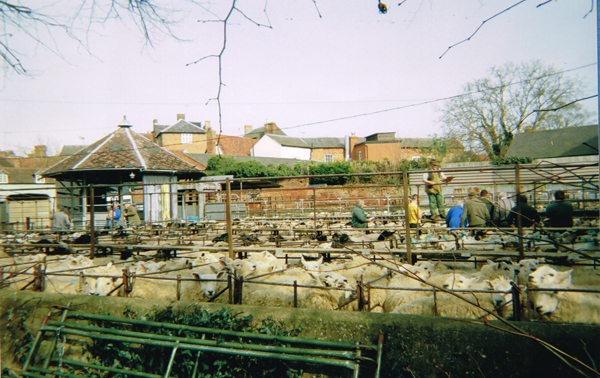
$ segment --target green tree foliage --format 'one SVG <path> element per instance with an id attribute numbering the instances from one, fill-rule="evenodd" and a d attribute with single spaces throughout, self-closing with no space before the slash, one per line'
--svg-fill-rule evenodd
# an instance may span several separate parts
<path id="1" fill-rule="evenodd" d="M 440 110 L 443 114 L 441 120 L 445 137 L 458 139 L 466 148 L 478 153 L 486 153 L 491 159 L 504 156 L 516 133 L 523 132 L 529 127 L 532 131 L 584 125 L 590 116 L 576 100 L 582 97 L 584 85 L 581 81 L 568 77 L 551 66 L 545 66 L 539 61 L 517 64 L 511 63 L 491 68 L 489 76 L 466 84 L 462 94 L 447 101 Z"/>
<path id="2" fill-rule="evenodd" d="M 348 174 L 356 173 L 350 162 L 334 162 L 332 163 L 324 163 L 312 165 L 310 167 L 310 174 L 318 176 L 323 175 Z M 338 176 L 336 177 L 320 177 L 310 178 L 310 184 L 344 185 L 350 178 L 349 176 Z"/>
<path id="3" fill-rule="evenodd" d="M 255 160 L 243 162 L 239 161 L 232 157 L 224 156 L 214 156 L 208 161 L 205 173 L 210 176 L 232 175 L 236 178 L 274 177 L 296 176 L 303 174 L 308 174 L 308 168 L 305 168 L 306 164 L 296 163 L 293 167 L 283 163 L 276 166 L 271 164 L 265 165 Z"/>

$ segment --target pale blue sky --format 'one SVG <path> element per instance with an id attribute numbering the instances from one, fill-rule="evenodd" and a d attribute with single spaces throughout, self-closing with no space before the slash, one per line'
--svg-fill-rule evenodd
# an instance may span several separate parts
<path id="1" fill-rule="evenodd" d="M 259 27 L 235 13 L 228 28 L 227 48 L 223 56 L 222 130 L 225 135 L 243 135 L 244 125 L 260 127 L 266 122 L 276 122 L 289 136 L 308 137 L 358 135 L 394 131 L 398 137 L 426 137 L 441 131 L 433 104 L 386 111 L 459 94 L 465 82 L 485 76 L 491 66 L 539 59 L 561 71 L 591 65 L 568 73 L 587 82 L 586 96 L 597 94 L 597 32 L 596 9 L 584 19 L 591 7 L 591 0 L 557 0 L 536 8 L 542 1 L 529 0 L 486 23 L 471 41 L 456 46 L 440 59 L 447 48 L 471 35 L 484 20 L 519 1 L 513 0 L 409 0 L 402 4 L 388 2 L 388 14 L 379 14 L 376 1 L 316 1 L 321 19 L 312 0 L 267 1 L 268 21 L 263 11 L 264 1 L 239 1 L 237 6 L 259 23 L 271 23 L 272 29 Z M 56 39 L 64 60 L 40 47 L 34 49 L 17 35 L 21 51 L 29 54 L 21 59 L 33 75 L 21 76 L 8 72 L 0 85 L 0 149 L 20 151 L 42 142 L 57 151 L 63 144 L 88 144 L 113 131 L 125 115 L 138 133 L 151 131 L 153 118 L 161 124 L 174 124 L 177 113 L 184 113 L 189 121 L 209 122 L 218 129 L 217 102 L 206 102 L 217 95 L 218 81 L 216 59 L 209 59 L 193 65 L 185 65 L 220 50 L 222 28 L 220 24 L 196 22 L 211 17 L 209 13 L 184 1 L 173 1 L 184 9 L 175 16 L 185 20 L 174 29 L 184 42 L 163 38 L 147 48 L 133 25 L 110 21 L 102 28 L 95 26 L 89 36 L 90 53 L 58 33 Z M 224 15 L 228 1 L 216 1 L 209 7 L 217 14 Z M 585 106 L 596 113 L 598 101 L 587 100 Z M 372 112 L 380 113 L 330 122 L 321 122 Z"/>

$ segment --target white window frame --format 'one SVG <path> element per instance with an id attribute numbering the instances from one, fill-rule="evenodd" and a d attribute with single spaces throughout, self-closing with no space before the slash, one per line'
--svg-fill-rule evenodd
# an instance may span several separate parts
<path id="1" fill-rule="evenodd" d="M 38 175 L 34 175 L 36 185 L 37 184 L 44 184 L 45 182 L 45 178 L 42 176 Z"/>
<path id="2" fill-rule="evenodd" d="M 0 172 L 0 184 L 5 184 L 9 183 L 9 179 L 8 175 L 4 172 Z"/>
<path id="3" fill-rule="evenodd" d="M 334 155 L 332 154 L 324 154 L 325 161 L 326 163 L 330 163 L 334 162 Z"/>
<path id="4" fill-rule="evenodd" d="M 189 133 L 181 133 L 181 144 L 192 144 L 193 142 L 193 134 Z"/>

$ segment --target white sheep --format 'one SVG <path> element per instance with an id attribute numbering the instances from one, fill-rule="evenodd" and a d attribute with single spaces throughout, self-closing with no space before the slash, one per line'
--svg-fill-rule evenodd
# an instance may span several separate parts
<path id="1" fill-rule="evenodd" d="M 364 269 L 361 279 L 364 284 L 370 283 L 371 286 L 378 287 L 387 287 L 390 280 L 388 270 L 377 265 L 369 265 Z M 386 301 L 387 293 L 387 289 L 378 289 L 372 287 L 369 291 L 369 299 L 371 311 L 376 312 L 384 312 L 384 305 Z"/>
<path id="2" fill-rule="evenodd" d="M 536 295 L 533 305 L 538 314 L 542 315 L 544 320 L 571 323 L 600 324 L 600 295 L 596 293 L 566 292 L 541 292 Z"/>
<path id="3" fill-rule="evenodd" d="M 422 268 L 405 264 L 399 269 L 403 272 L 393 276 L 388 283 L 388 289 L 386 295 L 386 300 L 383 307 L 385 312 L 394 312 L 395 309 L 420 297 L 431 295 L 432 292 L 423 290 L 431 287 L 424 284 L 422 280 L 426 280 L 431 277 L 431 273 Z M 418 290 L 410 290 L 412 289 L 420 289 Z"/>
<path id="4" fill-rule="evenodd" d="M 313 271 L 318 272 L 320 267 L 323 262 L 323 256 L 322 256 L 317 260 L 311 260 L 309 261 L 305 260 L 304 255 L 301 255 L 301 260 L 300 260 L 302 267 L 308 271 Z"/>

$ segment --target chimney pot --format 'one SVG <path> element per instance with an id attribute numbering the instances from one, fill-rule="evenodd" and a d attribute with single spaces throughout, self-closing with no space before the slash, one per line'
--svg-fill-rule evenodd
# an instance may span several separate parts
<path id="1" fill-rule="evenodd" d="M 210 121 L 205 121 L 204 126 L 205 130 L 207 131 L 211 130 Z"/>
<path id="2" fill-rule="evenodd" d="M 185 120 L 185 114 L 177 114 L 177 121 L 180 120 Z"/>
<path id="3" fill-rule="evenodd" d="M 246 134 L 250 133 L 252 129 L 252 125 L 246 125 L 244 126 L 245 130 L 245 134 Z"/>

